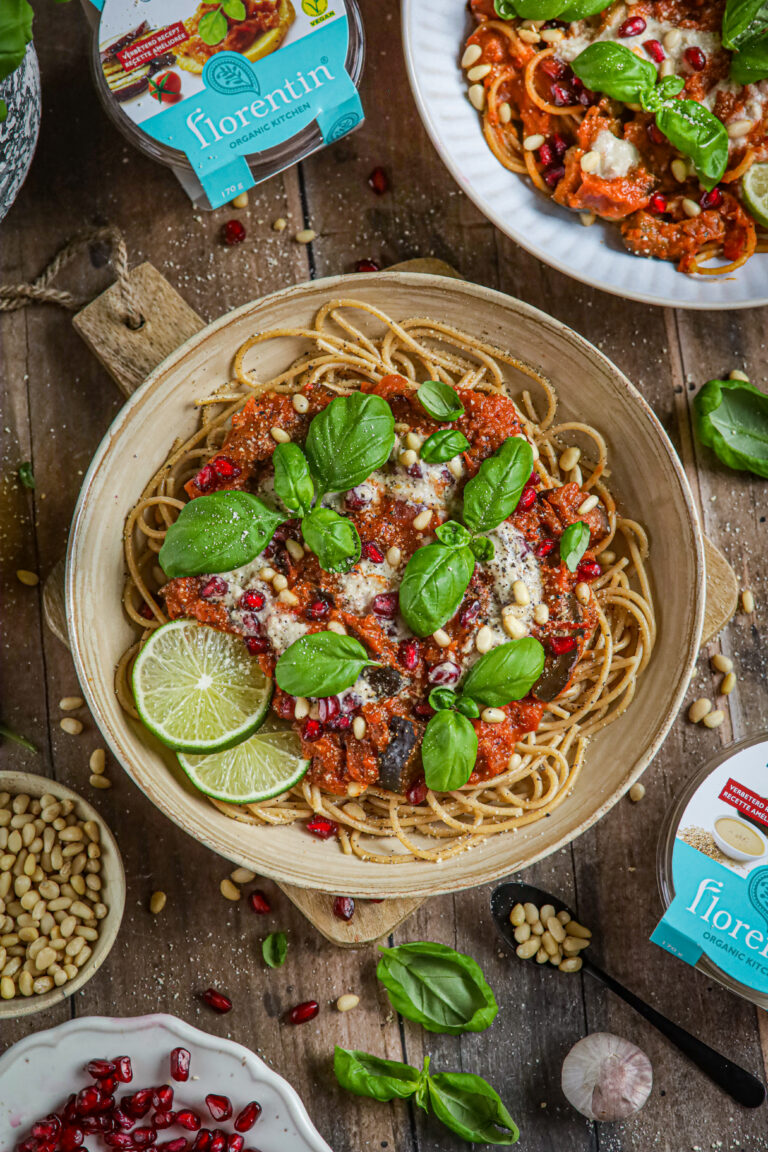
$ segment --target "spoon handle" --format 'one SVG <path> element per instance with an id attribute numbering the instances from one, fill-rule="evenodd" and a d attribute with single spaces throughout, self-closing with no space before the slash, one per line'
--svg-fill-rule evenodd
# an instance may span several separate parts
<path id="1" fill-rule="evenodd" d="M 760 1080 L 716 1051 L 664 1016 L 584 956 L 584 969 L 632 1007 L 737 1102 L 746 1107 L 758 1107 L 763 1103 L 766 1094 L 764 1085 Z"/>

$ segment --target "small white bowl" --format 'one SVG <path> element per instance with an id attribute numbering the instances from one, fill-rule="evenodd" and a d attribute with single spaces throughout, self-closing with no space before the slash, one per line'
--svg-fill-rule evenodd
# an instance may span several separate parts
<path id="1" fill-rule="evenodd" d="M 719 849 L 727 856 L 735 861 L 743 863 L 755 863 L 763 857 L 768 849 L 768 844 L 765 837 L 754 825 L 743 820 L 733 811 L 727 811 L 719 814 L 713 823 L 712 830 L 713 837 Z M 743 825 L 761 839 L 763 846 L 763 852 L 757 855 L 744 852 L 730 844 L 717 830 L 717 822 L 725 818 L 735 820 Z"/>
<path id="2" fill-rule="evenodd" d="M 12 794 L 25 793 L 32 797 L 39 797 L 47 793 L 61 800 L 73 800 L 78 818 L 97 822 L 101 830 L 102 868 L 101 874 L 104 887 L 104 902 L 108 907 L 108 915 L 100 922 L 98 939 L 92 943 L 92 956 L 71 980 L 47 993 L 26 998 L 19 994 L 11 1000 L 0 1000 L 0 1020 L 13 1019 L 47 1009 L 67 998 L 79 989 L 94 975 L 109 953 L 118 933 L 124 910 L 126 887 L 123 865 L 117 845 L 109 828 L 102 817 L 87 801 L 64 785 L 48 777 L 11 771 L 0 771 L 0 792 L 6 791 Z M 0 1141 L 0 1148 L 6 1147 Z"/>
<path id="3" fill-rule="evenodd" d="M 262 1106 L 261 1114 L 245 1143 L 268 1150 L 283 1149 L 287 1152 L 333 1152 L 315 1129 L 297 1092 L 253 1053 L 239 1044 L 203 1032 L 170 1015 L 156 1014 L 136 1018 L 83 1017 L 24 1038 L 0 1058 L 0 1148 L 5 1152 L 24 1139 L 33 1121 L 59 1108 L 71 1093 L 91 1082 L 83 1070 L 89 1060 L 128 1054 L 132 1062 L 134 1078 L 125 1091 L 167 1082 L 173 1084 L 176 1104 L 207 1115 L 203 1097 L 210 1092 L 228 1095 L 237 1111 L 254 1099 Z M 179 1084 L 169 1080 L 169 1052 L 179 1045 L 191 1051 L 190 1081 Z M 163 1139 L 171 1139 L 182 1132 L 173 1128 Z M 231 1121 L 224 1125 L 230 1132 Z"/>

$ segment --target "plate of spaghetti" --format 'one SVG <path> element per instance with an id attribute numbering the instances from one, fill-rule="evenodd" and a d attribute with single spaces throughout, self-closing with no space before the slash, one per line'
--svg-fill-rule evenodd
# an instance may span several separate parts
<path id="1" fill-rule="evenodd" d="M 315 281 L 242 308 L 203 330 L 156 370 L 117 417 L 86 477 L 70 541 L 67 587 L 73 653 L 94 714 L 124 767 L 154 802 L 186 830 L 225 856 L 285 882 L 359 895 L 424 895 L 478 884 L 524 866 L 561 846 L 607 811 L 651 760 L 677 711 L 698 648 L 703 612 L 702 539 L 681 465 L 658 422 L 630 383 L 589 343 L 536 310 L 483 287 L 418 273 L 381 273 Z M 198 740 L 203 695 L 222 672 L 228 727 Z M 182 639 L 184 681 L 161 691 L 162 653 Z M 228 720 L 244 675 L 254 687 L 244 722 Z M 222 665 L 197 673 L 197 641 Z M 267 788 L 258 774 L 265 758 L 276 769 Z M 173 725 L 190 700 L 192 720 Z M 249 791 L 237 774 L 254 770 Z"/>
<path id="2" fill-rule="evenodd" d="M 606 5 L 590 0 L 470 0 L 469 7 L 446 0 L 403 0 L 403 36 L 410 81 L 422 119 L 438 152 L 463 190 L 498 228 L 546 263 L 592 286 L 647 303 L 690 308 L 756 307 L 768 300 L 768 97 L 768 41 L 765 30 L 734 29 L 733 0 L 704 4 L 680 0 L 644 0 Z M 742 50 L 725 48 L 736 41 Z"/>

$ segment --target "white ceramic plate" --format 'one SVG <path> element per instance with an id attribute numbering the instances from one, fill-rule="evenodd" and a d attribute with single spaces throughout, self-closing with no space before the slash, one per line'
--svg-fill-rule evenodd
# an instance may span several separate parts
<path id="1" fill-rule="evenodd" d="M 616 228 L 599 222 L 586 229 L 576 216 L 535 190 L 529 181 L 505 169 L 494 157 L 482 136 L 481 119 L 466 97 L 467 85 L 459 64 L 463 42 L 473 26 L 462 0 L 402 0 L 404 51 L 412 89 L 421 117 L 436 149 L 460 187 L 501 231 L 546 263 L 580 281 L 623 297 L 653 304 L 694 309 L 744 308 L 768 304 L 768 254 L 757 255 L 731 277 L 699 277 L 680 274 L 671 263 L 634 257 L 623 249 Z"/>
<path id="2" fill-rule="evenodd" d="M 70 1093 L 92 1082 L 83 1069 L 88 1060 L 128 1054 L 133 1062 L 133 1084 L 125 1086 L 125 1092 L 168 1082 L 174 1086 L 175 1103 L 208 1115 L 203 1098 L 209 1091 L 229 1096 L 236 1110 L 255 1099 L 262 1105 L 262 1114 L 245 1142 L 266 1152 L 332 1152 L 313 1126 L 296 1091 L 246 1047 L 203 1032 L 170 1015 L 158 1014 L 132 1018 L 83 1017 L 25 1038 L 0 1057 L 0 1150 L 8 1152 L 27 1136 L 30 1125 L 64 1103 Z M 169 1052 L 178 1045 L 190 1050 L 192 1057 L 191 1080 L 179 1085 L 169 1079 Z M 165 1140 L 189 1133 L 173 1127 L 162 1134 Z M 220 1125 L 204 1119 L 204 1125 L 234 1131 L 231 1120 Z"/>

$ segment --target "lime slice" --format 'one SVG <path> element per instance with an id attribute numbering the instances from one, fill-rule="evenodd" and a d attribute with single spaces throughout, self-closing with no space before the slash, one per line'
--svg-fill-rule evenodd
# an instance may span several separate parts
<path id="1" fill-rule="evenodd" d="M 274 683 L 263 674 L 256 660 L 248 654 L 241 637 L 219 631 L 190 620 L 176 620 L 156 630 L 145 644 L 135 662 L 132 679 L 135 702 L 142 721 L 162 741 L 175 750 L 200 753 L 224 749 L 245 740 L 260 726 L 268 710 Z"/>
<path id="2" fill-rule="evenodd" d="M 278 726 L 270 720 L 256 734 L 233 748 L 204 755 L 178 754 L 179 761 L 195 786 L 209 796 L 235 804 L 254 803 L 274 797 L 286 791 L 301 780 L 307 771 L 310 761 L 300 757 L 301 743 L 299 737 L 291 728 Z"/>
<path id="3" fill-rule="evenodd" d="M 758 223 L 764 227 L 768 228 L 768 163 L 760 163 L 752 165 L 742 179 L 742 194 L 745 205 Z"/>

